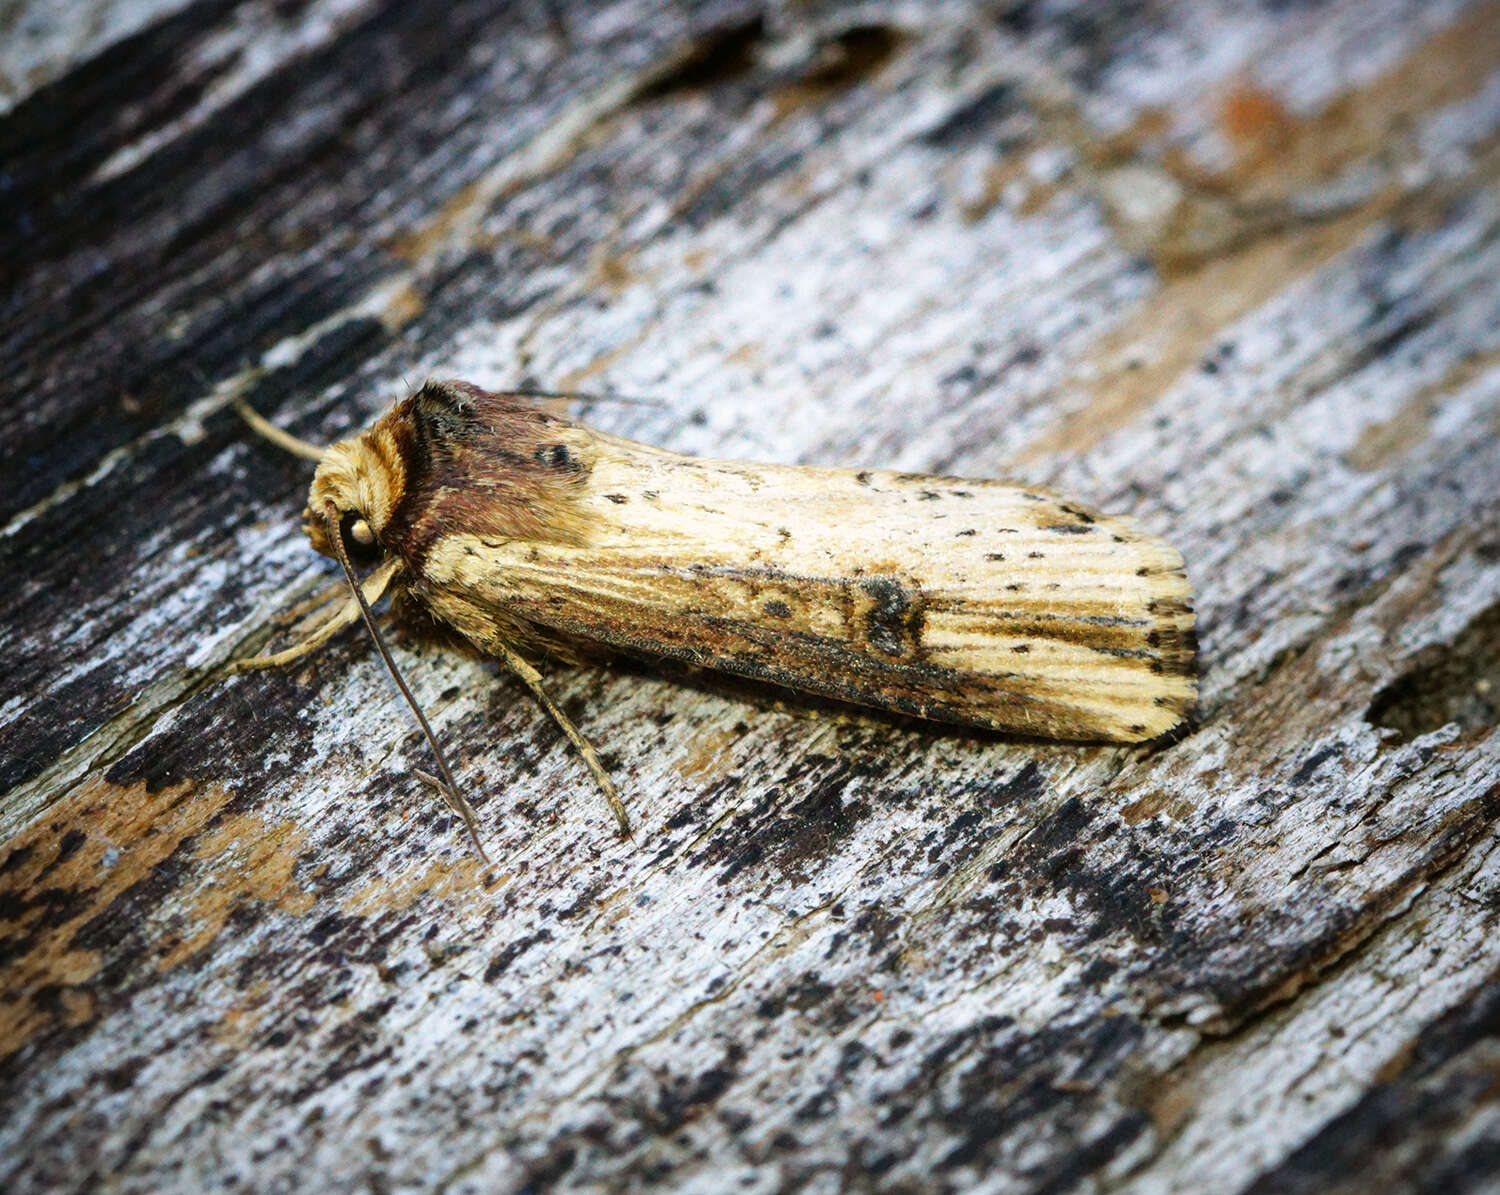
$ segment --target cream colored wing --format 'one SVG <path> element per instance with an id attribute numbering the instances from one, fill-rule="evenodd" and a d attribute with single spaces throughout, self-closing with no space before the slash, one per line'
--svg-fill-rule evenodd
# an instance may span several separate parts
<path id="1" fill-rule="evenodd" d="M 905 714 L 1058 738 L 1138 741 L 1161 735 L 1181 722 L 1194 696 L 1191 593 L 1177 551 L 1131 526 L 1030 487 L 886 472 L 757 465 L 687 458 L 582 429 L 591 440 L 574 446 L 590 467 L 578 499 L 583 529 L 576 545 L 449 532 L 424 561 L 425 601 L 454 625 L 475 627 L 504 616 L 576 637 Z"/>

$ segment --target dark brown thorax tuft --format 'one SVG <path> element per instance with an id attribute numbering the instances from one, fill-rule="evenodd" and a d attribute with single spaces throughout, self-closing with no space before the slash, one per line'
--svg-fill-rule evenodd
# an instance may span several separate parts
<path id="1" fill-rule="evenodd" d="M 585 522 L 578 510 L 578 494 L 588 478 L 593 454 L 593 438 L 585 428 L 545 412 L 523 398 L 488 392 L 464 382 L 430 382 L 383 417 L 404 464 L 405 486 L 380 536 L 387 548 L 400 554 L 415 573 L 436 541 L 444 535 L 459 532 L 510 540 L 580 543 Z"/>

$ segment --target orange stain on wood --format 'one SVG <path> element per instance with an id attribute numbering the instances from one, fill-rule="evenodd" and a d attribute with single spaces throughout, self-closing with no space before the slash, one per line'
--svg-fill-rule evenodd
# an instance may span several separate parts
<path id="1" fill-rule="evenodd" d="M 1243 202 L 1264 202 L 1285 197 L 1301 188 L 1330 181 L 1364 158 L 1380 161 L 1409 141 L 1423 118 L 1476 94 L 1500 68 L 1500 1 L 1479 5 L 1427 39 L 1380 77 L 1333 100 L 1314 115 L 1300 116 L 1289 112 L 1275 96 L 1254 84 L 1240 83 L 1220 100 L 1219 124 L 1240 154 L 1235 166 L 1218 184 L 1229 186 Z"/>
<path id="2" fill-rule="evenodd" d="M 727 354 L 724 359 L 725 364 L 739 365 L 753 368 L 763 364 L 765 359 L 763 346 L 757 342 L 748 342 L 739 346 Z"/>
<path id="3" fill-rule="evenodd" d="M 961 218 L 968 224 L 977 224 L 1000 204 L 1013 184 L 1019 184 L 1025 195 L 1019 205 L 1019 214 L 1023 216 L 1033 214 L 1057 191 L 1055 186 L 1039 183 L 1030 176 L 1024 158 L 1020 155 L 1013 155 L 987 166 L 979 193 L 961 204 L 959 210 Z"/>
<path id="4" fill-rule="evenodd" d="M 1128 825 L 1136 825 L 1161 813 L 1179 821 L 1191 816 L 1195 809 L 1191 802 L 1162 790 L 1156 790 L 1146 794 L 1137 800 L 1123 807 L 1120 812 L 1121 819 Z"/>
<path id="5" fill-rule="evenodd" d="M 634 268 L 633 253 L 626 251 L 615 254 L 604 254 L 598 257 L 594 266 L 594 276 L 601 288 L 617 296 L 623 293 L 637 280 Z"/>
<path id="6" fill-rule="evenodd" d="M 477 903 L 488 889 L 486 883 L 486 865 L 471 853 L 465 853 L 461 858 L 433 861 L 424 869 L 405 874 L 373 876 L 344 901 L 344 910 L 359 917 L 407 909 L 423 898 L 434 898 L 441 901 L 473 899 Z"/>
<path id="7" fill-rule="evenodd" d="M 1199 364 L 1227 327 L 1282 292 L 1288 285 L 1345 251 L 1376 217 L 1389 209 L 1389 202 L 1339 219 L 1263 239 L 1241 251 L 1206 263 L 1196 271 L 1170 280 L 1126 322 L 1103 339 L 1095 351 L 1087 387 L 1091 397 L 1084 408 L 1066 416 L 1017 455 L 1020 462 L 1045 458 L 1059 452 L 1079 454 L 1146 411 L 1179 376 Z"/>
<path id="8" fill-rule="evenodd" d="M 1432 424 L 1446 400 L 1500 365 L 1500 352 L 1476 352 L 1465 356 L 1435 382 L 1407 396 L 1398 411 L 1386 420 L 1366 427 L 1344 459 L 1353 467 L 1365 473 L 1386 467 L 1402 453 L 1409 451 L 1412 445 L 1424 441 L 1430 433 Z"/>
<path id="9" fill-rule="evenodd" d="M 396 333 L 422 314 L 426 306 L 425 298 L 417 287 L 407 280 L 397 286 L 389 293 L 385 304 L 379 315 L 381 322 L 388 331 Z"/>
<path id="10" fill-rule="evenodd" d="M 726 773 L 730 768 L 732 747 L 742 736 L 730 730 L 706 731 L 696 737 L 689 746 L 687 756 L 676 764 L 676 770 L 685 779 L 695 781 L 716 778 Z"/>
<path id="11" fill-rule="evenodd" d="M 273 825 L 252 814 L 238 814 L 230 816 L 203 835 L 194 852 L 194 857 L 209 864 L 213 881 L 198 890 L 187 922 L 195 928 L 162 956 L 157 967 L 163 971 L 177 966 L 209 946 L 237 907 L 252 900 L 295 914 L 307 913 L 316 903 L 314 894 L 300 888 L 292 873 L 304 853 L 305 832 L 298 823 L 289 821 Z"/>
<path id="12" fill-rule="evenodd" d="M 1469 12 L 1422 43 L 1383 75 L 1333 101 L 1315 115 L 1304 117 L 1289 112 L 1275 96 L 1255 85 L 1240 83 L 1220 100 L 1220 125 L 1241 153 L 1235 167 L 1221 174 L 1204 171 L 1167 152 L 1160 167 L 1187 189 L 1178 213 L 1144 249 L 1155 257 L 1168 281 L 1156 295 L 1101 343 L 1087 372 L 1088 404 L 1062 419 L 1021 454 L 1021 461 L 1084 450 L 1146 411 L 1178 377 L 1198 365 L 1226 328 L 1346 250 L 1372 224 L 1393 214 L 1402 198 L 1395 179 L 1360 205 L 1330 220 L 1310 221 L 1287 215 L 1286 202 L 1307 187 L 1326 184 L 1363 160 L 1383 165 L 1425 117 L 1472 96 L 1494 75 L 1500 62 L 1500 0 L 1493 0 Z"/>
<path id="13" fill-rule="evenodd" d="M 483 215 L 492 205 L 496 198 L 489 187 L 488 180 L 481 178 L 464 185 L 450 196 L 435 215 L 420 226 L 394 238 L 389 248 L 397 258 L 414 262 L 435 258 L 447 249 L 484 245 L 491 239 L 481 235 L 479 228 Z"/>
<path id="14" fill-rule="evenodd" d="M 1258 164 L 1271 161 L 1288 146 L 1296 135 L 1296 122 L 1274 95 L 1253 85 L 1246 85 L 1232 91 L 1221 101 L 1220 124 L 1239 152 L 1242 163 Z"/>
<path id="15" fill-rule="evenodd" d="M 603 374 L 614 364 L 632 352 L 652 334 L 653 329 L 648 326 L 642 328 L 614 348 L 598 356 L 588 364 L 564 374 L 557 383 L 557 391 L 564 393 L 577 392 L 585 389 L 590 380 Z"/>
<path id="16" fill-rule="evenodd" d="M 50 809 L 45 817 L 11 840 L 0 878 L 0 893 L 10 911 L 0 928 L 8 959 L 0 984 L 0 1055 L 9 1055 L 55 1021 L 72 1024 L 92 1014 L 93 996 L 80 988 L 94 978 L 104 964 L 102 943 L 79 944 L 79 935 L 178 850 L 185 839 L 198 832 L 229 799 L 225 790 L 196 791 L 187 782 L 150 793 L 143 784 L 122 788 L 99 780 L 85 785 Z"/>
<path id="17" fill-rule="evenodd" d="M 227 1007 L 212 1028 L 213 1037 L 219 1045 L 236 1050 L 250 1047 L 269 1014 L 274 1014 L 274 1000 L 279 989 L 264 980 L 256 980 L 246 989 L 237 993 L 234 1002 Z"/>
<path id="18" fill-rule="evenodd" d="M 226 789 L 182 783 L 151 791 L 143 783 L 122 787 L 97 779 L 81 785 L 8 843 L 0 868 L 0 903 L 7 911 L 0 925 L 0 942 L 7 960 L 0 972 L 0 1057 L 9 1055 L 52 1027 L 82 1025 L 96 1017 L 100 998 L 92 983 L 124 951 L 146 949 L 140 965 L 174 966 L 207 947 L 239 904 L 255 899 L 297 912 L 310 908 L 314 897 L 300 889 L 291 875 L 303 838 L 295 826 L 269 827 L 255 817 L 236 814 L 209 828 L 231 798 Z M 198 865 L 158 872 L 168 861 L 190 861 Z M 174 935 L 169 927 L 181 921 L 191 928 L 185 935 Z M 161 875 L 159 895 L 151 882 Z"/>

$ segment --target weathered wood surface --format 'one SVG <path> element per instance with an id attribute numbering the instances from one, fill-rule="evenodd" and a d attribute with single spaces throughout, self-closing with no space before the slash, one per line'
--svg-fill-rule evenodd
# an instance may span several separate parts
<path id="1" fill-rule="evenodd" d="M 0 1185 L 7 1191 L 258 1189 L 631 1189 L 1104 1191 L 1500 1189 L 1500 738 L 1500 5 L 1414 3 L 1071 5 L 452 4 L 216 2 L 75 7 L 78 37 L 10 43 L 0 154 L 4 614 L 0 826 Z M 220 665 L 280 634 L 274 617 L 330 580 L 296 531 L 308 470 L 249 437 L 227 405 L 240 394 L 301 435 L 327 440 L 364 423 L 409 381 L 430 373 L 663 395 L 667 407 L 596 406 L 593 422 L 686 452 L 1026 477 L 1137 517 L 1181 546 L 1199 592 L 1204 676 L 1199 723 L 1176 744 L 1143 748 L 1064 746 L 943 730 L 644 668 L 555 670 L 553 685 L 622 782 L 640 829 L 621 843 L 573 755 L 517 684 L 479 663 L 411 644 L 400 655 L 477 801 L 496 864 L 488 877 L 409 769 L 426 759 L 361 636 L 348 635 L 295 675 L 219 676 Z M 57 5 L 18 5 L 6 36 L 51 13 Z"/>

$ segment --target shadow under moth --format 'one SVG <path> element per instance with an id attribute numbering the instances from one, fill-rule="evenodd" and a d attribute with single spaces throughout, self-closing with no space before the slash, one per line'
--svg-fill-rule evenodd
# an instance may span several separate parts
<path id="1" fill-rule="evenodd" d="M 441 776 L 418 773 L 461 815 L 480 854 L 477 826 L 428 724 L 379 635 L 370 607 L 389 594 L 395 619 L 419 632 L 445 633 L 502 662 L 525 683 L 575 745 L 606 797 L 623 833 L 630 832 L 625 807 L 587 740 L 547 695 L 533 660 L 573 660 L 607 651 L 674 661 L 904 715 L 1055 739 L 1136 742 L 1161 736 L 1182 722 L 1195 695 L 1192 595 L 1177 551 L 1122 518 L 1108 517 L 1033 486 L 875 470 L 768 465 L 692 458 L 623 439 L 550 413 L 520 394 L 490 393 L 460 381 L 428 382 L 357 435 L 323 450 L 297 440 L 243 409 L 260 432 L 318 463 L 303 519 L 312 547 L 342 563 L 351 595 L 315 632 L 287 651 L 237 662 L 240 669 L 282 665 L 304 657 L 361 617 L 434 750 Z"/>

